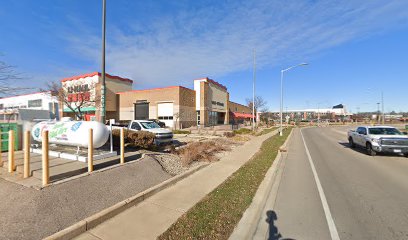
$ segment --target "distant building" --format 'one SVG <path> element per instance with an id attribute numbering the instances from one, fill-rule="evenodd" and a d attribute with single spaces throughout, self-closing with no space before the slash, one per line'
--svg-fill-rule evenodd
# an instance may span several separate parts
<path id="1" fill-rule="evenodd" d="M 313 120 L 320 119 L 339 121 L 348 120 L 352 114 L 348 112 L 346 108 L 343 104 L 338 104 L 340 105 L 336 105 L 331 108 L 304 109 L 296 110 L 287 110 L 283 112 L 284 119 L 287 115 L 288 116 L 290 120 L 301 120 L 299 121 L 305 120 L 309 121 Z M 279 118 L 279 116 L 280 112 L 272 112 L 273 115 L 275 119 Z"/>
<path id="2" fill-rule="evenodd" d="M 59 110 L 58 101 L 56 97 L 52 96 L 50 92 L 36 92 L 38 93 L 33 93 L 8 97 L 0 98 L 0 121 L 15 121 L 20 120 L 26 116 L 28 118 L 32 118 L 36 115 L 36 111 L 38 112 L 38 116 L 48 119 L 59 119 Z M 27 109 L 31 111 L 21 111 L 19 111 L 23 109 Z M 29 113 L 29 115 L 19 116 L 22 114 Z"/>

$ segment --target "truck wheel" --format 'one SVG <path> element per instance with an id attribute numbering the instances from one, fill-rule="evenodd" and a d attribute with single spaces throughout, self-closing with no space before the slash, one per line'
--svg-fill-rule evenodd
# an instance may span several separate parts
<path id="1" fill-rule="evenodd" d="M 408 153 L 405 153 L 404 156 L 408 158 Z"/>
<path id="2" fill-rule="evenodd" d="M 355 148 L 356 146 L 352 138 L 353 137 L 349 137 L 348 141 L 349 139 L 349 145 L 351 148 Z"/>
<path id="3" fill-rule="evenodd" d="M 371 156 L 375 156 L 376 154 L 376 152 L 372 149 L 372 145 L 369 143 L 367 143 L 366 146 L 367 154 Z"/>

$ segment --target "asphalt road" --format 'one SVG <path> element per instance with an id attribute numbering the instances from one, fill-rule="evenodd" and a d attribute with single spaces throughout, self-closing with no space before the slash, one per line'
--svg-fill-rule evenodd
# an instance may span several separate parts
<path id="1" fill-rule="evenodd" d="M 295 129 L 288 146 L 288 152 L 283 160 L 277 179 L 275 187 L 276 191 L 271 191 L 264 210 L 264 216 L 259 221 L 257 231 L 253 239 L 345 239 L 408 239 L 408 158 L 394 155 L 378 155 L 374 157 L 366 155 L 364 149 L 350 149 L 347 144 L 347 127 L 324 127 L 319 128 Z"/>

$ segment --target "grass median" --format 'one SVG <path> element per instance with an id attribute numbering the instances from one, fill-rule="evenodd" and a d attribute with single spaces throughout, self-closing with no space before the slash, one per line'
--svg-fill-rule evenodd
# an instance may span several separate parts
<path id="1" fill-rule="evenodd" d="M 239 169 L 223 183 L 215 189 L 180 218 L 165 232 L 157 239 L 163 240 L 190 239 L 228 239 L 244 212 L 249 206 L 259 186 L 266 174 L 277 154 L 278 150 L 283 144 L 291 131 L 289 127 L 284 133 L 283 137 L 276 135 L 266 140 L 263 144 L 259 152 L 249 161 Z"/>

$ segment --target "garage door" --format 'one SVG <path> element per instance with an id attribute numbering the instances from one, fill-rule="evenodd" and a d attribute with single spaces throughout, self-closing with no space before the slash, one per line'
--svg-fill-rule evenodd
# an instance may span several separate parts
<path id="1" fill-rule="evenodd" d="M 158 119 L 166 124 L 167 127 L 174 127 L 173 116 L 173 103 L 159 103 L 158 106 Z"/>
<path id="2" fill-rule="evenodd" d="M 135 116 L 134 117 L 135 120 L 147 120 L 149 117 L 149 103 L 147 102 L 142 102 L 138 103 L 135 103 L 134 106 L 135 110 L 134 111 Z"/>

